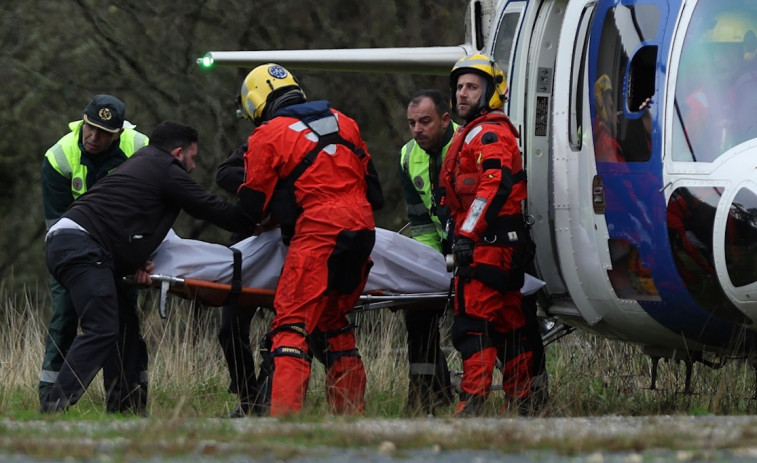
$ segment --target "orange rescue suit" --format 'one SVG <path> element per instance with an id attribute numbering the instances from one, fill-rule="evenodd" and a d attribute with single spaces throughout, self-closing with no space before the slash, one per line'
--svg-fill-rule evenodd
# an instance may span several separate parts
<path id="1" fill-rule="evenodd" d="M 475 243 L 472 265 L 457 269 L 455 280 L 455 317 L 453 325 L 453 342 L 462 355 L 464 372 L 459 412 L 469 403 L 482 402 L 490 392 L 493 371 L 498 353 L 503 357 L 503 389 L 510 400 L 529 398 L 533 373 L 533 352 L 526 341 L 523 328 L 526 321 L 521 305 L 521 292 L 526 262 L 530 260 L 529 247 L 531 242 L 523 219 L 522 202 L 527 196 L 526 182 L 517 141 L 518 131 L 502 111 L 491 111 L 458 128 L 442 168 L 441 183 L 454 225 L 455 240 L 465 236 Z"/>
<path id="2" fill-rule="evenodd" d="M 278 415 L 297 412 L 303 407 L 309 377 L 311 357 L 307 337 L 317 329 L 324 333 L 328 344 L 326 388 L 329 405 L 334 413 L 360 413 L 364 410 L 365 372 L 347 315 L 353 308 L 363 289 L 371 266 L 370 255 L 375 239 L 373 207 L 379 207 L 374 194 L 373 203 L 369 200 L 369 177 L 377 181 L 371 159 L 356 122 L 322 100 L 285 107 L 251 133 L 245 158 L 245 181 L 238 193 L 245 209 L 256 221 L 266 212 L 277 184 L 289 176 L 324 136 L 335 136 L 349 144 L 334 143 L 322 147 L 294 183 L 294 198 L 300 211 L 275 294 L 274 307 L 276 313 L 270 333 L 274 366 L 271 395 L 271 414 Z M 378 199 L 383 200 L 379 185 Z"/>

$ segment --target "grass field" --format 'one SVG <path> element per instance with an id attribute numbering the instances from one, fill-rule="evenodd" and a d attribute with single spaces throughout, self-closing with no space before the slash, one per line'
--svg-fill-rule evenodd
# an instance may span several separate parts
<path id="1" fill-rule="evenodd" d="M 156 305 L 157 290 L 143 291 L 143 332 L 150 354 L 149 419 L 105 414 L 104 393 L 99 375 L 79 403 L 62 415 L 38 414 L 37 384 L 50 301 L 45 291 L 23 292 L 18 296 L 1 296 L 0 357 L 0 455 L 41 460 L 133 461 L 207 456 L 213 462 L 235 457 L 285 461 L 322 453 L 327 448 L 364 450 L 398 456 L 417 449 L 431 454 L 426 461 L 434 461 L 436 452 L 465 449 L 494 451 L 504 455 L 535 450 L 570 455 L 601 451 L 639 452 L 659 448 L 678 449 L 699 459 L 702 449 L 721 451 L 723 438 L 738 446 L 754 441 L 754 422 L 747 416 L 725 418 L 728 423 L 693 420 L 726 415 L 750 415 L 757 411 L 754 395 L 754 370 L 742 362 L 729 363 L 717 371 L 698 365 L 691 381 L 695 394 L 683 394 L 686 367 L 680 362 L 660 362 L 657 390 L 650 390 L 650 360 L 635 346 L 603 339 L 577 331 L 547 346 L 551 401 L 537 420 L 524 420 L 501 411 L 504 402 L 500 391 L 492 391 L 483 420 L 471 421 L 453 418 L 452 407 L 440 410 L 435 420 L 405 418 L 402 413 L 408 381 L 403 316 L 385 309 L 354 314 L 359 347 L 368 371 L 367 411 L 364 418 L 329 417 L 325 401 L 323 367 L 314 361 L 306 406 L 302 414 L 282 420 L 269 418 L 217 419 L 236 405 L 236 397 L 227 392 L 229 377 L 216 336 L 220 308 L 195 308 L 190 301 L 170 297 L 167 320 L 160 319 Z M 442 322 L 443 343 L 451 370 L 460 371 L 460 359 L 449 340 L 450 316 Z M 265 332 L 272 314 L 266 310 L 253 321 L 253 343 Z M 620 425 L 617 416 L 631 416 L 640 421 Z M 495 372 L 495 385 L 501 380 Z"/>
<path id="2" fill-rule="evenodd" d="M 716 371 L 696 364 L 692 381 L 694 394 L 684 394 L 685 365 L 679 362 L 660 362 L 657 388 L 649 391 L 651 363 L 638 347 L 575 332 L 548 346 L 547 351 L 551 401 L 542 416 L 561 417 L 615 415 L 702 414 L 752 414 L 757 406 L 754 399 L 755 371 L 743 362 L 733 362 Z M 154 418 L 218 417 L 235 406 L 235 397 L 227 392 L 229 377 L 216 337 L 220 308 L 194 308 L 190 301 L 169 297 L 169 318 L 160 319 L 156 306 L 157 290 L 147 290 L 143 292 L 143 331 L 150 355 L 150 384 L 149 413 Z M 39 418 L 36 386 L 43 352 L 43 336 L 48 319 L 50 302 L 45 290 L 3 299 L 0 333 L 0 416 L 22 419 Z M 407 385 L 407 368 L 404 327 L 401 314 L 384 309 L 357 313 L 354 317 L 359 347 L 367 369 L 368 381 L 366 417 L 401 418 Z M 104 418 L 104 394 L 99 375 L 82 400 L 65 415 L 70 418 Z M 306 407 L 301 419 L 318 418 L 326 413 L 322 365 L 314 361 Z M 442 325 L 443 343 L 451 370 L 461 371 L 459 357 L 448 339 L 451 317 L 446 317 Z M 271 317 L 270 311 L 260 311 L 253 323 L 253 344 L 265 332 Z M 489 399 L 488 416 L 498 416 L 503 403 L 500 391 L 494 391 Z M 439 416 L 452 416 L 451 408 L 439 411 Z M 500 380 L 495 372 L 495 384 Z"/>

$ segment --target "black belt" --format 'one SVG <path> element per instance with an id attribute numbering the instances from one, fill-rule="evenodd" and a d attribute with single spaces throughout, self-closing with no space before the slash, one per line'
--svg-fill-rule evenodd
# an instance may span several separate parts
<path id="1" fill-rule="evenodd" d="M 509 245 L 522 244 L 528 242 L 529 236 L 528 232 L 524 229 L 514 229 L 506 231 L 493 230 L 489 229 L 482 235 L 480 243 L 494 245 L 494 244 L 503 245 Z"/>
<path id="2" fill-rule="evenodd" d="M 494 244 L 503 245 L 523 243 L 530 237 L 522 215 L 517 213 L 514 215 L 504 216 L 498 217 L 490 222 L 487 228 L 482 235 L 481 241 L 488 244 Z"/>

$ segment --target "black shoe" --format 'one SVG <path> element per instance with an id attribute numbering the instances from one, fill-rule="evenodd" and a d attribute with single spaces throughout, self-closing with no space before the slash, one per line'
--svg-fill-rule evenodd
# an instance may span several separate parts
<path id="1" fill-rule="evenodd" d="M 48 382 L 44 382 L 40 381 L 38 387 L 38 392 L 40 407 L 40 411 L 46 398 L 49 392 L 53 389 L 54 383 Z"/>
<path id="2" fill-rule="evenodd" d="M 548 396 L 537 397 L 532 395 L 533 396 L 518 399 L 513 402 L 508 403 L 505 407 L 505 413 L 513 408 L 517 409 L 518 415 L 522 417 L 533 417 L 540 416 L 542 413 Z"/>
<path id="3" fill-rule="evenodd" d="M 408 401 L 403 409 L 403 415 L 411 417 L 432 416 L 434 415 L 434 407 L 431 405 L 429 400 L 424 400 L 418 397 L 411 395 L 408 399 Z"/>
<path id="4" fill-rule="evenodd" d="M 534 381 L 532 385 L 530 397 L 523 399 L 521 399 L 517 402 L 518 412 L 520 416 L 538 416 L 543 413 L 549 400 L 548 378 L 546 372 L 543 373 L 534 377 Z"/>
<path id="5" fill-rule="evenodd" d="M 68 407 L 68 400 L 58 400 L 50 401 L 46 400 L 41 403 L 39 411 L 40 413 L 51 414 L 61 413 L 66 411 Z"/>
<path id="6" fill-rule="evenodd" d="M 227 414 L 223 415 L 222 414 L 222 418 L 227 418 L 232 419 L 239 418 L 243 418 L 249 415 L 252 408 L 251 404 L 245 403 L 239 403 L 236 407 Z"/>
<path id="7" fill-rule="evenodd" d="M 106 412 L 110 414 L 114 414 L 129 415 L 144 418 L 149 418 L 149 414 L 145 406 L 136 406 L 132 404 L 125 404 L 116 409 L 110 408 L 106 408 Z"/>

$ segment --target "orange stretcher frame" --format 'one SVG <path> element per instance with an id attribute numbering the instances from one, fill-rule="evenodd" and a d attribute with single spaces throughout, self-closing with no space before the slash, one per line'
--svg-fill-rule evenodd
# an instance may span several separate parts
<path id="1" fill-rule="evenodd" d="M 175 277 L 164 275 L 150 275 L 154 285 L 161 289 L 159 309 L 162 318 L 166 318 L 166 302 L 168 293 L 190 300 L 195 300 L 206 306 L 213 307 L 220 307 L 226 304 L 232 294 L 232 284 L 213 282 L 196 279 Z M 444 309 L 450 294 L 444 292 L 416 293 L 405 294 L 383 291 L 372 291 L 361 296 L 354 310 L 372 310 L 386 308 L 394 310 L 423 309 Z M 236 305 L 243 308 L 255 309 L 259 307 L 273 308 L 274 290 L 248 287 L 242 287 L 236 299 Z"/>

